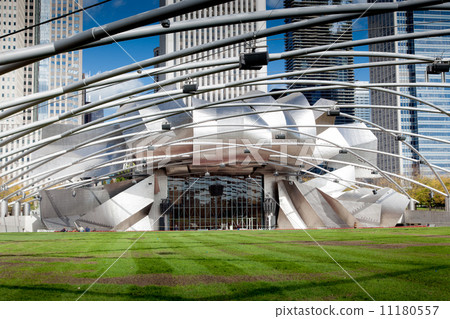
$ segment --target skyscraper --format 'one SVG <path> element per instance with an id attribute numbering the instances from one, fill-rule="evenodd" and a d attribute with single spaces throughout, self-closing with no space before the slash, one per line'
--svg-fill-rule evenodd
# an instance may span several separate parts
<path id="1" fill-rule="evenodd" d="M 57 41 L 82 31 L 82 16 L 81 12 L 44 24 L 39 27 L 34 26 L 37 24 L 73 11 L 79 9 L 74 2 L 65 0 L 0 0 L 1 17 L 0 28 L 0 52 L 20 49 L 30 46 Z M 81 79 L 82 71 L 82 58 L 81 51 L 74 51 L 55 56 L 29 65 L 0 76 L 0 103 L 30 94 L 55 88 L 75 82 Z M 1 130 L 6 131 L 36 120 L 64 113 L 82 104 L 82 96 L 77 93 L 54 99 L 0 121 Z M 0 148 L 0 165 L 5 166 L 17 150 L 25 148 L 30 144 L 40 139 L 40 131 L 36 131 Z M 26 165 L 31 160 L 28 156 L 1 169 L 1 176 L 9 178 L 17 175 Z M 83 1 L 77 0 L 78 5 L 82 7 Z"/>
<path id="2" fill-rule="evenodd" d="M 164 35 L 160 36 L 160 47 L 157 54 L 162 55 L 207 43 L 217 40 L 251 32 L 258 32 L 266 27 L 265 21 L 259 22 L 244 23 L 182 32 Z M 235 1 L 222 4 L 183 15 L 174 18 L 173 22 L 214 17 L 215 16 L 237 14 L 265 10 L 267 3 L 263 0 L 237 0 Z M 236 69 L 210 75 L 194 80 L 199 86 L 222 85 L 239 80 L 255 78 L 259 75 L 263 76 L 267 74 L 267 69 L 265 66 L 260 70 L 240 70 Z M 179 65 L 183 63 L 205 61 L 211 61 L 234 57 L 239 57 L 240 53 L 249 51 L 243 43 L 193 55 L 172 61 L 166 62 L 165 66 Z M 254 89 L 266 90 L 265 86 L 258 86 L 244 87 L 240 87 L 224 89 L 198 95 L 199 98 L 211 101 L 220 101 L 235 97 Z M 183 71 L 164 75 L 159 75 L 157 80 L 162 80 L 180 76 L 187 72 Z M 179 2 L 181 0 L 160 0 L 160 6 L 164 6 Z M 258 47 L 264 47 L 266 43 L 265 39 L 260 39 L 256 42 Z M 186 101 L 189 106 L 189 99 Z"/>
<path id="3" fill-rule="evenodd" d="M 30 27 L 39 21 L 36 20 L 39 15 L 39 1 L 33 0 L 12 1 L 8 0 L 0 0 L 0 52 L 17 50 L 33 45 L 37 43 L 38 35 L 35 28 Z M 38 64 L 34 63 L 7 73 L 0 76 L 0 102 L 6 102 L 27 95 L 37 92 L 37 80 Z M 35 132 L 18 139 L 14 142 L 6 145 L 0 148 L 0 166 L 5 165 L 9 159 L 8 155 L 39 138 L 39 132 Z M 31 122 L 35 119 L 35 114 L 32 109 L 28 109 L 0 121 L 0 128 L 3 132 Z M 11 170 L 27 163 L 30 159 L 27 157 L 1 170 L 3 177 L 10 177 L 16 175 L 17 172 L 10 174 Z"/>
<path id="4" fill-rule="evenodd" d="M 45 91 L 74 83 L 82 79 L 82 50 L 59 54 L 41 61 L 39 65 L 39 91 Z M 42 44 L 54 42 L 73 35 L 83 30 L 83 12 L 77 12 L 45 24 L 40 27 L 40 43 Z M 61 96 L 44 103 L 39 106 L 39 119 L 42 119 L 65 113 L 82 105 L 82 97 L 78 92 Z M 83 6 L 83 0 L 74 1 L 60 0 L 40 0 L 41 4 L 40 16 L 42 21 L 49 20 L 77 10 Z M 76 124 L 81 124 L 81 118 L 75 118 L 70 121 Z"/>
<path id="5" fill-rule="evenodd" d="M 371 117 L 371 108 L 369 108 L 371 102 L 370 99 L 370 91 L 366 89 L 362 88 L 355 88 L 354 100 L 356 105 L 363 105 L 367 106 L 367 108 L 361 107 L 355 108 L 355 116 L 367 121 L 371 122 L 372 118 Z M 364 81 L 357 81 L 354 83 L 361 84 L 367 84 L 370 82 Z"/>
<path id="6" fill-rule="evenodd" d="M 450 28 L 449 11 L 408 11 L 404 12 L 387 13 L 375 16 L 369 18 L 369 37 L 375 37 L 434 30 Z M 450 133 L 446 128 L 450 122 L 448 116 L 437 113 L 433 114 L 408 110 L 373 109 L 372 114 L 374 122 L 388 129 L 395 130 L 447 140 L 450 138 Z M 379 166 L 388 171 L 409 176 L 419 174 L 426 175 L 431 173 L 426 166 L 418 164 L 419 156 L 403 143 L 386 134 L 378 133 L 379 149 L 385 152 L 402 156 L 409 159 L 382 155 L 378 157 Z M 450 37 L 434 37 L 412 40 L 374 44 L 369 47 L 370 51 L 414 54 L 436 58 L 450 58 L 450 53 L 448 49 L 450 42 Z M 371 83 L 395 82 L 400 83 L 416 83 L 425 82 L 425 64 L 380 67 L 371 69 L 370 78 Z M 447 169 L 450 168 L 450 145 L 412 136 L 407 136 L 406 141 L 427 158 L 431 163 Z M 450 110 L 450 92 L 444 88 L 418 87 L 400 87 L 397 91 L 421 98 L 438 106 L 448 111 Z M 407 98 L 386 93 L 372 91 L 372 105 L 388 105 L 400 107 L 417 107 L 430 108 L 418 102 Z M 441 75 L 429 75 L 429 82 L 441 82 Z M 381 58 L 371 58 L 371 61 L 388 60 Z"/>
<path id="7" fill-rule="evenodd" d="M 352 21 L 344 21 L 334 23 L 324 24 L 294 31 L 287 32 L 285 36 L 285 50 L 289 51 L 343 42 L 352 40 Z M 321 57 L 303 57 L 286 59 L 285 66 L 287 72 L 297 71 L 317 68 L 353 64 L 353 57 L 334 57 L 325 56 Z M 312 105 L 321 98 L 337 101 L 339 105 L 353 104 L 354 100 L 354 90 L 351 88 L 343 88 L 341 89 L 308 91 L 303 93 Z M 348 70 L 342 70 L 294 76 L 290 79 L 299 80 L 316 80 L 354 82 L 354 71 L 350 69 Z M 335 5 L 351 3 L 351 0 L 285 0 L 284 3 L 285 8 L 291 8 L 327 5 Z M 352 120 L 343 117 L 339 117 L 335 120 L 337 124 L 352 122 Z M 355 109 L 342 107 L 340 111 L 353 115 Z M 311 85 L 303 85 L 299 83 L 291 86 L 293 88 L 311 87 Z M 290 23 L 300 21 L 298 18 L 288 18 L 285 23 Z M 301 18 L 303 19 L 314 18 L 315 16 Z"/>
<path id="8" fill-rule="evenodd" d="M 36 21 L 39 5 L 32 0 L 16 1 L 0 0 L 0 10 L 1 14 L 0 31 L 0 52 L 21 49 L 25 47 L 35 45 L 37 38 L 36 30 L 32 28 L 22 32 L 15 32 L 33 25 Z M 0 102 L 8 101 L 18 97 L 30 94 L 35 92 L 37 87 L 36 78 L 37 69 L 35 64 L 31 64 L 23 68 L 18 69 L 0 76 L 1 87 L 0 88 Z M 31 109 L 1 122 L 3 123 L 16 124 L 30 123 L 34 118 Z"/>

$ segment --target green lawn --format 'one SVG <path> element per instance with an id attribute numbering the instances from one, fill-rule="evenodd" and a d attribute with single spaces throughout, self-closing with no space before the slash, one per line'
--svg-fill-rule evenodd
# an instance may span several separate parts
<path id="1" fill-rule="evenodd" d="M 332 256 L 375 300 L 450 300 L 450 228 L 437 228 L 355 229 L 339 230 L 309 230 L 310 237 L 303 231 L 215 231 L 193 232 L 147 232 L 82 296 L 81 300 L 370 300 L 370 298 L 326 253 Z M 76 300 L 142 233 L 0 233 L 0 300 Z M 317 240 L 321 247 L 310 238 Z"/>

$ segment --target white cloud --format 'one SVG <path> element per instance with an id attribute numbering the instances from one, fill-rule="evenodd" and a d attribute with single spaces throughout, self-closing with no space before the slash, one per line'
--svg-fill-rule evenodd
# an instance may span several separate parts
<path id="1" fill-rule="evenodd" d="M 145 84 L 141 81 L 136 79 L 136 80 L 129 81 L 118 84 L 100 89 L 98 90 L 87 92 L 87 100 L 93 102 L 101 100 L 110 97 L 119 93 L 125 92 L 130 90 L 144 85 Z"/>

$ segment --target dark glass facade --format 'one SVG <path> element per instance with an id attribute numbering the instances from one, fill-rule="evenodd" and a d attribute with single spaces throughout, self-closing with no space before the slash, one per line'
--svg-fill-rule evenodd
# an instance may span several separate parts
<path id="1" fill-rule="evenodd" d="M 334 44 L 352 40 L 352 21 L 344 21 L 340 22 L 323 24 L 307 28 L 300 28 L 285 34 L 285 50 L 290 51 L 315 47 L 317 46 Z M 303 56 L 299 57 L 285 59 L 285 66 L 286 72 L 291 72 L 311 69 L 322 68 L 353 64 L 353 57 L 349 56 L 328 56 L 314 57 Z M 345 107 L 345 105 L 354 104 L 354 89 L 350 87 L 327 90 L 316 89 L 302 92 L 312 105 L 322 98 L 336 101 L 340 105 L 341 112 L 354 115 L 356 111 L 351 107 Z M 289 77 L 292 80 L 298 80 L 338 81 L 351 83 L 354 82 L 354 69 L 346 69 L 325 72 L 306 74 Z M 284 0 L 284 8 L 292 8 L 333 5 L 338 5 L 352 3 L 348 0 Z M 341 124 L 352 123 L 354 120 L 339 115 L 336 119 L 336 124 Z M 317 17 L 319 16 L 309 16 L 300 18 L 290 18 L 285 20 L 286 24 Z M 292 88 L 308 88 L 315 85 L 304 85 L 299 82 L 290 86 Z"/>
<path id="2" fill-rule="evenodd" d="M 188 177 L 168 177 L 168 197 L 166 203 L 161 205 L 161 214 L 166 215 L 160 228 L 168 230 L 196 230 L 225 229 L 257 229 L 264 228 L 263 201 L 264 203 L 263 176 L 246 177 L 242 176 L 204 176 L 198 177 L 190 176 Z M 221 189 L 223 186 L 223 193 L 213 197 L 211 189 Z"/>

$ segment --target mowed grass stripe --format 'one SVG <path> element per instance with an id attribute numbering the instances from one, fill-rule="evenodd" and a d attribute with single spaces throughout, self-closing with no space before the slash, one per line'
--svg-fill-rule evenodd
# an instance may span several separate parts
<path id="1" fill-rule="evenodd" d="M 204 233 L 198 232 L 188 235 L 192 241 L 193 247 L 198 246 L 195 253 L 195 262 L 203 267 L 207 268 L 208 272 L 206 274 L 218 276 L 222 276 L 243 275 L 248 274 L 248 269 L 244 263 L 244 259 L 228 252 L 223 248 L 232 245 L 236 245 L 236 238 L 226 236 L 226 232 L 218 231 L 209 231 Z"/>
<path id="2" fill-rule="evenodd" d="M 147 233 L 143 238 L 142 242 L 137 243 L 139 246 L 149 242 L 156 242 L 161 244 L 150 251 L 152 256 L 146 258 L 145 262 L 153 262 L 155 258 L 164 259 L 171 268 L 171 275 L 200 274 L 207 272 L 208 268 L 202 266 L 196 262 L 198 252 L 195 250 L 201 247 L 195 247 L 195 249 L 191 249 L 190 247 L 194 241 L 191 240 L 190 236 L 185 236 L 183 232 L 171 233 L 156 232 L 158 233 Z M 143 257 L 137 254 L 136 258 L 143 259 Z M 158 271 L 158 273 L 163 273 L 165 272 Z"/>
<path id="3" fill-rule="evenodd" d="M 368 298 L 311 240 L 303 231 L 211 231 L 207 232 L 150 232 L 145 234 L 105 275 L 82 300 L 364 300 Z M 448 300 L 450 279 L 449 228 L 403 228 L 390 229 L 309 230 L 310 234 L 322 244 L 362 285 L 376 300 Z M 142 233 L 65 233 L 41 234 L 0 234 L 0 300 L 73 300 L 127 248 Z"/>

